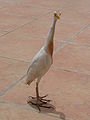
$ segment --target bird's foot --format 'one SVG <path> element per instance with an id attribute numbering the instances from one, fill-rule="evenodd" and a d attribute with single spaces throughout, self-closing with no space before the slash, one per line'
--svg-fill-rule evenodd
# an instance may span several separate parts
<path id="1" fill-rule="evenodd" d="M 52 101 L 50 100 L 48 100 L 44 98 L 48 96 L 49 95 L 45 95 L 43 96 L 39 96 L 38 99 L 38 101 L 44 104 L 46 104 Z M 29 96 L 29 99 L 36 100 L 37 98 L 38 97 L 35 97 Z"/>
<path id="2" fill-rule="evenodd" d="M 37 106 L 37 107 L 40 113 L 41 111 L 40 107 L 47 108 L 53 108 L 51 106 L 47 106 L 42 103 L 36 102 L 36 103 L 32 101 L 29 101 L 29 103 L 31 103 L 33 105 Z M 45 102 L 45 104 L 46 104 L 46 103 Z"/>
<path id="3" fill-rule="evenodd" d="M 46 96 L 39 97 L 39 100 L 42 102 L 46 102 L 47 103 L 52 101 L 50 100 L 45 99 L 45 97 L 49 95 L 44 95 Z"/>
<path id="4" fill-rule="evenodd" d="M 48 104 L 51 100 L 48 100 L 44 98 L 48 95 L 46 95 L 41 97 L 39 96 L 37 100 L 37 97 L 35 97 L 29 96 L 29 101 L 28 99 L 27 103 L 30 104 L 37 106 L 37 107 L 40 113 L 40 110 L 41 112 L 40 107 L 47 108 L 53 108 L 51 106 L 47 106 Z"/>

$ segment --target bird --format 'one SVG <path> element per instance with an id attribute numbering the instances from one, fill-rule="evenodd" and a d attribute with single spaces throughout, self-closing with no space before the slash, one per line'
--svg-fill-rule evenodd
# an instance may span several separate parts
<path id="1" fill-rule="evenodd" d="M 40 107 L 44 107 L 48 108 L 42 104 L 46 104 L 51 101 L 44 98 L 48 95 L 45 95 L 41 97 L 40 98 L 39 91 L 39 84 L 41 79 L 45 74 L 45 72 L 46 74 L 53 63 L 53 57 L 54 45 L 54 41 L 53 43 L 54 39 L 55 28 L 56 22 L 59 18 L 60 20 L 61 13 L 57 11 L 54 11 L 53 18 L 50 28 L 50 29 L 44 44 L 39 51 L 34 57 L 32 60 L 32 61 L 29 67 L 27 72 L 27 76 L 25 82 L 26 85 L 31 85 L 32 82 L 36 80 L 36 97 L 33 97 L 31 98 L 37 101 L 34 103 L 29 100 L 28 103 L 32 103 L 32 104 L 37 106 L 38 110 L 41 111 Z"/>

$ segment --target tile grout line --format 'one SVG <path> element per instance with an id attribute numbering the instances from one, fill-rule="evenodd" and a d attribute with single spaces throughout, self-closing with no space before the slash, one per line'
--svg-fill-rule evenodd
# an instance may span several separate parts
<path id="1" fill-rule="evenodd" d="M 8 105 L 12 105 L 11 104 L 15 106 L 16 107 L 20 107 L 22 110 L 22 108 L 28 110 L 30 110 L 31 106 L 30 109 L 28 106 L 17 103 L 10 102 L 2 99 L 0 100 L 0 104 L 4 104 L 3 103 Z"/>
<path id="2" fill-rule="evenodd" d="M 32 60 L 27 61 L 19 59 L 7 57 L 8 56 L 1 56 L 0 54 L 0 58 L 3 58 L 16 61 L 20 62 L 29 63 L 31 62 L 28 62 Z"/>
<path id="3" fill-rule="evenodd" d="M 79 72 L 79 71 L 75 69 L 74 70 L 71 68 L 67 68 L 65 69 L 62 67 L 57 68 L 59 67 L 54 67 L 53 65 L 52 69 L 56 71 L 62 70 L 63 71 L 70 72 L 78 74 L 83 74 L 87 76 L 90 76 L 90 74 L 89 74 L 86 72 Z"/>
<path id="4" fill-rule="evenodd" d="M 20 26 L 10 31 L 6 32 L 6 33 L 1 35 L 0 37 L 2 37 L 6 35 L 15 31 L 23 27 L 28 24 L 31 24 L 32 22 L 40 19 L 40 17 L 42 17 L 46 15 L 47 15 L 53 11 L 51 9 L 50 11 L 42 15 L 37 18 L 37 17 L 32 19 L 32 20 L 27 22 Z"/>
<path id="5" fill-rule="evenodd" d="M 66 41 L 59 47 L 58 47 L 54 53 L 54 56 L 62 49 L 71 43 L 75 40 L 77 36 L 89 27 L 90 27 L 90 23 L 88 23 L 88 24 L 81 28 L 80 31 L 75 33 L 71 38 Z"/>
<path id="6" fill-rule="evenodd" d="M 85 45 L 80 44 L 80 46 L 76 43 L 74 43 L 70 42 L 71 45 L 74 45 L 82 48 L 85 47 L 90 48 L 90 45 L 86 45 L 84 44 Z"/>
<path id="7" fill-rule="evenodd" d="M 23 79 L 25 78 L 27 74 L 26 73 L 18 80 L 17 80 L 10 85 L 0 93 L 0 96 L 4 96 L 8 91 L 16 85 Z"/>

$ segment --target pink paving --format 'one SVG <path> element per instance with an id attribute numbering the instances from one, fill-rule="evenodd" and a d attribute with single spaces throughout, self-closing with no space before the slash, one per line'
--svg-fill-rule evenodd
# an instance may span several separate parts
<path id="1" fill-rule="evenodd" d="M 47 120 L 45 119 L 54 120 L 90 120 L 90 0 L 30 0 L 0 0 L 0 120 Z M 42 112 L 40 113 L 26 102 L 29 95 L 35 95 L 35 82 L 33 82 L 29 88 L 24 83 L 24 78 L 27 70 L 33 57 L 41 47 L 44 43 L 45 39 L 47 36 L 52 19 L 53 11 L 58 10 L 62 11 L 61 20 L 57 22 L 54 41 L 55 45 L 54 54 L 54 62 L 51 68 L 47 74 L 43 77 L 40 83 L 40 94 L 42 95 L 48 92 L 48 98 L 52 100 L 52 104 L 57 108 L 54 110 L 42 109 Z"/>

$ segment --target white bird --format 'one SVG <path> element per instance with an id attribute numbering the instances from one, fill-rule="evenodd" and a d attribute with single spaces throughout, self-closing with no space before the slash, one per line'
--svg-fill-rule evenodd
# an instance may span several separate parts
<path id="1" fill-rule="evenodd" d="M 27 72 L 27 77 L 25 83 L 26 81 L 26 84 L 30 85 L 33 81 L 37 79 L 36 84 L 36 97 L 32 97 L 32 99 L 36 99 L 36 103 L 32 103 L 31 101 L 28 101 L 28 103 L 30 102 L 38 107 L 38 108 L 40 112 L 40 107 L 46 107 L 41 105 L 48 103 L 46 102 L 50 102 L 50 100 L 47 100 L 43 98 L 47 96 L 48 95 L 46 95 L 42 97 L 39 96 L 38 86 L 41 79 L 44 74 L 48 71 L 51 66 L 53 62 L 53 41 L 55 29 L 55 26 L 57 19 L 60 19 L 60 15 L 62 14 L 55 11 L 54 13 L 53 20 L 51 25 L 50 30 L 47 37 L 44 45 L 40 50 L 35 56 L 32 61 L 32 63 L 31 63 L 29 68 Z"/>

